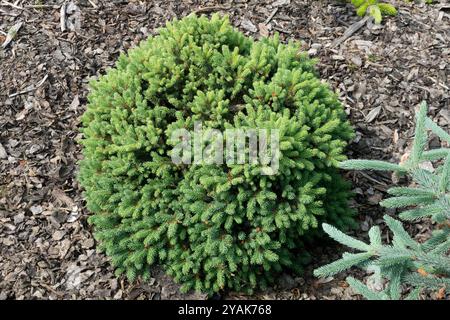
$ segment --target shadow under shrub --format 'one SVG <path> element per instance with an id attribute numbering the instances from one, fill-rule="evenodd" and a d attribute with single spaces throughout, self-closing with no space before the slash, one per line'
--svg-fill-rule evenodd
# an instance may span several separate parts
<path id="1" fill-rule="evenodd" d="M 91 85 L 87 109 L 82 119 L 84 158 L 80 164 L 79 180 L 85 191 L 88 209 L 95 214 L 88 220 L 95 226 L 95 236 L 119 273 L 125 272 L 130 281 L 141 275 L 146 280 L 150 275 L 150 265 L 159 264 L 182 285 L 183 290 L 195 289 L 209 294 L 225 289 L 251 292 L 254 288 L 268 286 L 285 267 L 299 271 L 304 258 L 303 241 L 318 234 L 318 225 L 325 221 L 343 229 L 352 224 L 351 212 L 347 208 L 348 186 L 338 174 L 337 163 L 344 159 L 343 150 L 353 133 L 342 107 L 334 93 L 316 77 L 313 68 L 314 62 L 300 52 L 298 43 L 281 44 L 277 37 L 255 41 L 232 28 L 227 19 L 215 15 L 211 18 L 191 16 L 169 23 L 155 35 L 120 57 L 115 67 Z M 193 130 L 195 121 L 201 121 L 205 129 L 249 128 L 278 129 L 280 134 L 279 169 L 275 175 L 262 175 L 264 167 L 258 164 L 191 165 L 175 164 L 170 160 L 174 143 L 170 137 L 176 129 Z"/>

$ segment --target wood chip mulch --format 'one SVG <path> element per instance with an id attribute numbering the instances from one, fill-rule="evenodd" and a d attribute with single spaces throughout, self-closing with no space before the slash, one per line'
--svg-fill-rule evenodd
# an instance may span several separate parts
<path id="1" fill-rule="evenodd" d="M 303 41 L 304 50 L 317 59 L 317 71 L 338 93 L 357 132 L 357 137 L 349 149 L 349 156 L 396 161 L 411 147 L 415 107 L 424 99 L 429 103 L 431 117 L 446 130 L 450 131 L 450 7 L 444 0 L 433 5 L 408 4 L 403 1 L 393 1 L 399 9 L 398 16 L 385 19 L 380 26 L 373 25 L 370 19 L 346 39 L 342 38 L 347 30 L 360 20 L 351 6 L 338 1 L 291 0 L 181 1 L 65 1 L 0 1 L 0 43 L 10 42 L 0 49 L 0 299 L 205 299 L 204 294 L 179 294 L 178 287 L 161 270 L 155 269 L 152 280 L 145 283 L 128 283 L 124 277 L 116 278 L 106 256 L 96 251 L 91 228 L 86 221 L 89 214 L 82 199 L 82 191 L 76 181 L 77 163 L 81 156 L 78 144 L 80 117 L 85 108 L 88 80 L 104 73 L 113 65 L 119 54 L 134 46 L 172 18 L 184 16 L 194 11 L 207 14 L 214 12 L 229 14 L 234 25 L 247 34 L 257 38 L 279 32 L 283 40 L 296 39 Z M 349 274 L 363 279 L 364 273 L 354 270 L 333 278 L 318 280 L 311 276 L 312 269 L 338 258 L 343 249 L 330 242 L 313 251 L 314 261 L 302 277 L 285 273 L 275 287 L 250 297 L 228 292 L 221 298 L 234 299 L 360 299 L 343 281 Z M 368 172 L 362 173 L 347 172 L 346 176 L 352 180 L 356 195 L 353 205 L 359 212 L 360 229 L 353 234 L 363 239 L 371 225 L 380 224 L 383 212 L 378 205 L 392 181 L 389 174 Z M 430 227 L 427 223 L 412 225 L 409 229 L 420 237 L 429 233 Z M 442 143 L 434 137 L 429 146 L 436 149 Z"/>

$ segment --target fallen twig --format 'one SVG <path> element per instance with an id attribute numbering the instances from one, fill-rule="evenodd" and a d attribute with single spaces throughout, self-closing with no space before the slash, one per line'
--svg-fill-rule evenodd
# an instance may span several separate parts
<path id="1" fill-rule="evenodd" d="M 94 8 L 98 8 L 98 7 L 92 0 L 88 0 L 88 1 Z"/>
<path id="2" fill-rule="evenodd" d="M 265 20 L 264 24 L 266 24 L 267 25 L 273 18 L 278 11 L 279 8 L 277 6 L 272 12 L 269 17 Z"/>
<path id="3" fill-rule="evenodd" d="M 290 35 L 292 33 L 289 31 L 287 31 L 279 27 L 275 27 L 274 30 L 278 31 L 278 32 Z"/>
<path id="4" fill-rule="evenodd" d="M 33 9 L 48 8 L 57 9 L 61 6 L 57 5 L 52 5 L 40 4 L 37 4 L 33 5 L 26 5 L 23 7 Z"/>
<path id="5" fill-rule="evenodd" d="M 60 12 L 60 27 L 62 32 L 64 32 L 66 29 L 66 3 L 64 3 L 61 5 Z"/>
<path id="6" fill-rule="evenodd" d="M 223 10 L 227 10 L 231 9 L 232 6 L 231 5 L 229 6 L 211 6 L 207 7 L 199 8 L 193 11 L 193 13 L 197 13 L 195 14 L 201 13 L 205 13 L 213 11 Z"/>
<path id="7" fill-rule="evenodd" d="M 14 4 L 7 1 L 3 1 L 2 0 L 1 5 L 5 6 L 9 6 L 14 8 L 17 9 L 21 10 L 25 9 L 19 6 Z"/>
<path id="8" fill-rule="evenodd" d="M 35 90 L 42 86 L 44 82 L 45 82 L 48 77 L 48 74 L 46 74 L 43 79 L 39 81 L 36 85 L 32 87 L 19 92 L 14 93 L 8 96 L 10 97 L 8 98 L 12 98 L 16 96 L 30 92 Z"/>
<path id="9" fill-rule="evenodd" d="M 353 24 L 346 30 L 342 36 L 334 41 L 331 46 L 332 48 L 335 47 L 339 45 L 350 37 L 368 22 L 368 21 L 373 19 L 373 17 L 369 16 L 367 16 Z"/>
<path id="10" fill-rule="evenodd" d="M 23 22 L 18 22 L 10 28 L 6 36 L 6 38 L 2 45 L 2 48 L 6 48 L 10 42 L 14 39 L 17 34 L 17 33 L 22 26 L 23 24 Z"/>

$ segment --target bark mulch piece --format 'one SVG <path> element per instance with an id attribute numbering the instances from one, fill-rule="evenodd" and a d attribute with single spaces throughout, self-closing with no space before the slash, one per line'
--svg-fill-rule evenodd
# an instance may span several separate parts
<path id="1" fill-rule="evenodd" d="M 194 12 L 207 14 L 218 12 L 229 15 L 234 25 L 247 34 L 257 38 L 279 32 L 283 40 L 301 39 L 305 50 L 318 59 L 318 72 L 338 93 L 357 132 L 357 137 L 349 149 L 349 156 L 397 161 L 410 148 L 413 131 L 414 108 L 424 99 L 429 103 L 431 117 L 445 129 L 450 131 L 450 47 L 450 13 L 444 3 L 428 6 L 394 1 L 400 10 L 398 17 L 384 19 L 382 26 L 374 26 L 370 21 L 342 42 L 336 42 L 350 26 L 358 21 L 351 6 L 334 1 L 292 0 L 262 1 L 255 0 L 217 1 L 109 1 L 64 1 L 46 1 L 44 5 L 32 1 L 18 1 L 16 7 L 4 2 L 0 6 L 0 43 L 4 43 L 12 26 L 18 28 L 10 42 L 0 52 L 0 299 L 70 299 L 205 299 L 204 294 L 179 294 L 178 287 L 157 267 L 150 282 L 129 284 L 124 277 L 116 277 L 105 255 L 96 251 L 81 190 L 75 179 L 80 152 L 78 126 L 85 107 L 88 81 L 104 73 L 113 65 L 119 54 L 136 45 L 168 20 Z M 302 278 L 286 273 L 274 288 L 248 297 L 229 292 L 222 298 L 235 299 L 360 299 L 343 281 L 348 274 L 361 277 L 365 274 L 355 270 L 332 278 L 317 280 L 310 275 L 313 269 L 338 258 L 339 247 L 330 242 L 313 251 L 314 260 Z M 353 234 L 364 238 L 369 226 L 381 223 L 382 210 L 377 206 L 387 188 L 392 183 L 390 174 L 346 172 L 346 176 L 353 181 L 356 195 L 353 206 L 359 210 L 360 229 Z M 425 223 L 410 227 L 421 238 L 429 232 L 429 226 Z M 440 141 L 433 138 L 429 147 L 440 147 Z"/>

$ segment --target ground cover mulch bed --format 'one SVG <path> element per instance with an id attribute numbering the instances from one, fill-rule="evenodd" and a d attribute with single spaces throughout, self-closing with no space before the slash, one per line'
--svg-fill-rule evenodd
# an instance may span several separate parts
<path id="1" fill-rule="evenodd" d="M 278 32 L 283 40 L 295 39 L 303 41 L 303 49 L 318 60 L 317 71 L 338 93 L 358 134 L 348 151 L 349 156 L 396 161 L 410 149 L 416 105 L 425 99 L 430 107 L 430 116 L 446 130 L 450 131 L 450 6 L 443 1 L 430 6 L 394 1 L 399 9 L 399 16 L 385 19 L 382 25 L 376 26 L 370 21 L 346 39 L 341 38 L 345 31 L 359 20 L 350 5 L 331 0 L 225 1 L 110 1 L 93 0 L 66 2 L 64 27 L 61 31 L 61 1 L 0 1 L 0 43 L 4 42 L 10 27 L 22 23 L 14 39 L 0 51 L 0 299 L 92 299 L 205 299 L 204 294 L 180 294 L 177 286 L 156 267 L 151 281 L 130 283 L 123 277 L 116 278 L 105 254 L 96 251 L 91 228 L 86 221 L 89 214 L 82 199 L 82 192 L 76 180 L 77 163 L 81 156 L 78 143 L 80 117 L 85 108 L 88 80 L 106 72 L 120 54 L 155 32 L 167 20 L 194 12 L 209 14 L 216 12 L 230 15 L 233 24 L 243 32 L 256 38 Z M 337 259 L 343 249 L 330 241 L 312 250 L 314 260 L 301 277 L 287 273 L 281 276 L 278 284 L 269 290 L 246 296 L 230 292 L 220 296 L 226 299 L 360 299 L 344 282 L 346 274 L 363 279 L 364 273 L 354 270 L 332 278 L 317 280 L 310 274 L 314 268 Z M 370 226 L 382 223 L 381 217 L 385 213 L 378 205 L 392 181 L 390 174 L 367 172 L 360 173 L 346 172 L 346 176 L 352 181 L 356 195 L 352 205 L 358 212 L 359 229 L 352 234 L 364 239 Z M 408 227 L 419 238 L 425 238 L 430 233 L 430 224 L 426 221 Z M 431 139 L 430 148 L 440 147 L 439 139 Z"/>

